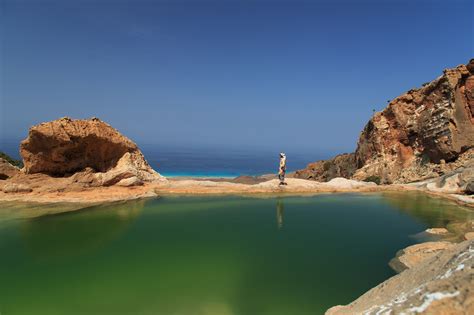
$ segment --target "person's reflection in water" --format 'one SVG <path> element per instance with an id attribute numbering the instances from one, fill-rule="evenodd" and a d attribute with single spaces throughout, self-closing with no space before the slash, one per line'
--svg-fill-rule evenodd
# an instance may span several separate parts
<path id="1" fill-rule="evenodd" d="M 278 199 L 277 204 L 277 220 L 278 228 L 281 229 L 283 225 L 283 221 L 284 207 L 283 201 L 280 199 Z"/>

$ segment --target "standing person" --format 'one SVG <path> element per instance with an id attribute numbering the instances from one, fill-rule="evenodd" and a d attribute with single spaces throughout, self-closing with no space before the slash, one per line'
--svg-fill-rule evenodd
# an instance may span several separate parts
<path id="1" fill-rule="evenodd" d="M 285 183 L 286 164 L 286 156 L 284 153 L 280 153 L 279 174 L 278 172 L 278 174 L 280 182 L 279 185 L 287 185 L 286 181 Z"/>

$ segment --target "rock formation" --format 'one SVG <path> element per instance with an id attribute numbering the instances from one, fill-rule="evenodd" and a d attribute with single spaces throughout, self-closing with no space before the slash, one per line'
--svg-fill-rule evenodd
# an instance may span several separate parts
<path id="1" fill-rule="evenodd" d="M 141 184 L 145 181 L 152 181 L 162 179 L 160 175 L 151 168 L 135 143 L 104 122 L 96 118 L 88 120 L 74 120 L 67 117 L 57 120 L 40 124 L 30 128 L 28 138 L 21 142 L 20 153 L 24 162 L 24 173 L 29 174 L 41 173 L 56 177 L 68 177 L 72 175 L 73 181 L 91 186 L 109 186 L 122 182 L 125 186 Z"/>
<path id="2" fill-rule="evenodd" d="M 397 252 L 395 257 L 389 262 L 389 266 L 394 270 L 399 273 L 407 269 L 413 268 L 415 266 L 425 260 L 432 257 L 438 253 L 455 245 L 449 242 L 443 241 L 439 241 L 437 242 L 427 242 L 413 245 L 403 249 Z"/>
<path id="3" fill-rule="evenodd" d="M 356 165 L 356 160 L 354 152 L 349 154 L 344 154 L 338 155 L 332 159 L 319 161 L 312 163 L 308 164 L 307 168 L 302 170 L 296 171 L 295 176 L 298 178 L 311 179 L 325 182 L 337 177 L 341 177 L 348 178 L 352 177 L 357 168 Z"/>
<path id="4" fill-rule="evenodd" d="M 21 171 L 15 166 L 14 166 L 11 164 L 6 160 L 2 158 L 0 158 L 0 180 L 4 180 L 9 178 L 13 176 L 18 174 Z"/>
<path id="5" fill-rule="evenodd" d="M 420 188 L 431 192 L 447 194 L 459 194 L 472 195 L 474 192 L 474 157 L 471 157 L 471 159 L 460 163 L 461 158 L 454 163 L 448 164 L 451 168 L 455 165 L 463 165 L 458 167 L 453 171 L 447 171 L 447 166 L 442 170 L 446 173 L 438 177 L 433 178 L 405 185 Z"/>
<path id="6" fill-rule="evenodd" d="M 421 262 L 393 277 L 367 292 L 349 305 L 331 307 L 325 315 L 361 314 L 474 314 L 474 240 L 468 240 L 450 247 Z"/>
<path id="7" fill-rule="evenodd" d="M 382 183 L 405 183 L 438 176 L 454 168 L 450 165 L 457 162 L 461 156 L 465 160 L 473 160 L 474 133 L 474 58 L 468 64 L 445 70 L 442 76 L 418 89 L 413 89 L 391 101 L 383 111 L 374 114 L 361 133 L 354 156 L 346 155 L 346 170 L 340 171 L 355 179 L 364 180 L 370 177 L 379 178 Z M 336 158 L 309 164 L 305 170 L 297 171 L 295 177 L 323 180 L 330 180 L 335 175 L 332 169 L 337 168 Z"/>
<path id="8" fill-rule="evenodd" d="M 452 194 L 461 193 L 472 194 L 472 191 L 470 187 L 474 182 L 474 161 L 473 159 L 471 164 L 470 162 L 467 167 L 461 167 L 454 171 L 444 175 L 440 176 L 440 177 L 430 181 L 426 185 L 426 187 L 429 191 L 447 193 Z"/>

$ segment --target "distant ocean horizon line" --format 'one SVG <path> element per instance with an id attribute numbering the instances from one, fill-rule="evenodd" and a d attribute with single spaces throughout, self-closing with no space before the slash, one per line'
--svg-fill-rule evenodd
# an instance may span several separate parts
<path id="1" fill-rule="evenodd" d="M 251 151 L 261 153 L 277 153 L 282 152 L 291 153 L 299 155 L 312 156 L 319 156 L 325 159 L 329 158 L 338 154 L 353 152 L 356 148 L 348 148 L 338 147 L 328 148 L 317 148 L 317 143 L 314 148 L 308 148 L 308 146 L 293 146 L 290 144 L 282 144 L 281 147 L 268 146 L 264 144 L 259 145 L 245 144 L 200 143 L 153 143 L 137 140 L 132 137 L 131 140 L 136 143 L 138 147 L 143 153 L 160 150 L 180 152 L 179 153 L 212 150 L 216 150 L 217 155 L 221 151 L 226 153 L 233 152 L 237 153 L 242 152 L 247 152 Z M 19 153 L 20 143 L 27 138 L 27 135 L 20 137 L 0 137 L 0 150 L 12 156 L 19 157 Z"/>
<path id="2" fill-rule="evenodd" d="M 277 173 L 279 160 L 279 150 L 274 149 L 236 146 L 228 147 L 195 146 L 175 145 L 138 145 L 149 164 L 159 173 L 166 177 L 233 178 L 240 176 L 256 176 Z M 310 163 L 332 157 L 334 154 L 327 152 L 325 154 L 311 153 L 307 150 L 288 149 L 282 151 L 286 153 L 288 158 L 287 171 L 291 172 L 304 168 Z M 19 160 L 19 141 L 1 141 L 0 150 Z"/>

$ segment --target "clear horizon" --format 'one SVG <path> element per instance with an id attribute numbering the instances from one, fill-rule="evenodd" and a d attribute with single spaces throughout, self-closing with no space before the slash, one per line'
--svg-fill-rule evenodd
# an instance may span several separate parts
<path id="1" fill-rule="evenodd" d="M 6 1 L 1 4 L 2 29 L 0 149 L 26 137 L 29 126 L 66 116 L 83 119 L 95 116 L 107 122 L 140 145 L 187 147 L 258 148 L 282 151 L 309 152 L 326 155 L 353 151 L 360 132 L 374 110 L 382 110 L 389 100 L 440 75 L 443 69 L 466 63 L 473 57 L 473 3 L 469 1 L 360 1 L 356 3 L 347 1 L 223 1 L 136 1 Z"/>

